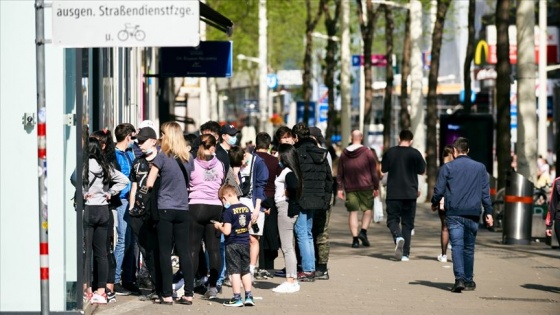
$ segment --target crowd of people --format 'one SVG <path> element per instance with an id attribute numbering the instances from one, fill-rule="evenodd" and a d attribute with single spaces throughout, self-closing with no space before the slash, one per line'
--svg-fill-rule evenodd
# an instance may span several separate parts
<path id="1" fill-rule="evenodd" d="M 204 297 L 214 299 L 228 281 L 233 289 L 233 298 L 225 306 L 250 306 L 255 304 L 251 291 L 251 284 L 255 279 L 271 277 L 279 248 L 283 253 L 286 267 L 280 275 L 287 279 L 273 290 L 279 293 L 292 293 L 300 290 L 299 283 L 329 278 L 327 265 L 329 256 L 328 224 L 333 197 L 332 159 L 324 144 L 320 129 L 300 123 L 291 128 L 280 127 L 273 136 L 262 132 L 256 135 L 255 147 L 244 149 L 239 146 L 238 131 L 232 124 L 221 125 L 213 121 L 200 125 L 199 135 L 185 134 L 177 122 L 167 122 L 161 125 L 159 138 L 152 121 L 143 121 L 137 129 L 129 123 L 118 124 L 114 132 L 116 144 L 109 130 L 100 130 L 84 137 L 84 158 L 82 182 L 78 183 L 76 171 L 72 176 L 72 184 L 81 187 L 83 200 L 84 242 L 84 301 L 99 304 L 114 302 L 117 295 L 141 294 L 137 279 L 140 267 L 147 269 L 152 291 L 147 298 L 164 305 L 176 303 L 192 305 L 198 279 L 206 279 Z M 180 277 L 184 284 L 182 296 L 174 297 L 174 285 Z M 178 271 L 174 270 L 172 256 L 178 256 Z M 241 283 L 245 292 L 241 300 Z M 137 247 L 141 256 L 134 251 Z"/>
<path id="2" fill-rule="evenodd" d="M 352 248 L 371 245 L 366 232 L 371 224 L 374 198 L 379 198 L 382 185 L 386 187 L 387 226 L 394 242 L 396 261 L 409 261 L 417 198 L 419 194 L 418 176 L 425 174 L 426 164 L 421 152 L 412 147 L 413 135 L 408 129 L 400 132 L 398 145 L 387 150 L 380 162 L 375 151 L 362 145 L 364 135 L 358 130 L 352 132 L 351 144 L 338 157 L 325 148 L 325 141 L 320 129 L 300 122 L 291 128 L 280 126 L 273 136 L 263 132 L 256 134 L 254 147 L 242 148 L 239 144 L 239 132 L 236 126 L 209 121 L 201 125 L 198 134 L 185 134 L 177 122 L 162 123 L 158 136 L 152 121 L 144 121 L 137 128 L 127 123 L 118 125 L 114 132 L 116 144 L 109 130 L 100 130 L 84 136 L 84 162 L 81 184 L 75 171 L 71 179 L 74 186 L 81 186 L 83 200 L 84 254 L 84 301 L 100 304 L 115 302 L 117 295 L 142 294 L 137 284 L 141 270 L 145 268 L 151 293 L 144 298 L 163 305 L 181 304 L 192 305 L 194 294 L 203 285 L 202 292 L 207 299 L 214 300 L 226 284 L 232 287 L 232 297 L 223 306 L 255 306 L 252 290 L 253 280 L 280 276 L 286 279 L 272 290 L 278 293 L 292 293 L 300 291 L 300 283 L 329 279 L 329 224 L 331 208 L 337 197 L 346 203 Z M 440 262 L 447 262 L 447 248 L 450 240 L 456 280 L 451 291 L 473 290 L 474 243 L 482 204 L 488 226 L 492 224 L 492 209 L 489 199 L 488 177 L 483 165 L 470 159 L 468 140 L 460 137 L 453 145 L 444 148 L 445 161 L 440 170 L 431 203 L 433 210 L 439 212 L 442 224 Z M 275 272 L 273 266 L 280 250 L 283 255 L 285 268 Z M 558 219 L 553 216 L 548 226 L 558 225 Z M 182 294 L 177 296 L 177 282 L 182 283 Z"/>

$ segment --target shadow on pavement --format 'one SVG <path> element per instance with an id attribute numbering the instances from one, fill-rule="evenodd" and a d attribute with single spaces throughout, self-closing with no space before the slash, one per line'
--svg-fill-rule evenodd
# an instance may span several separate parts
<path id="1" fill-rule="evenodd" d="M 537 284 L 524 284 L 520 286 L 527 289 L 531 289 L 543 291 L 547 292 L 558 293 L 560 294 L 560 287 L 549 286 Z"/>
<path id="2" fill-rule="evenodd" d="M 449 283 L 444 283 L 434 282 L 422 280 L 415 280 L 417 281 L 409 282 L 409 284 L 414 285 L 421 285 L 438 289 L 446 291 L 449 291 L 451 288 L 451 284 Z"/>

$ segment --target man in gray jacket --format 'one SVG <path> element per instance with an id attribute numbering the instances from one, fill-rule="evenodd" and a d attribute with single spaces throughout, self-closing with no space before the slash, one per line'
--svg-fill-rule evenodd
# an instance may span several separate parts
<path id="1" fill-rule="evenodd" d="M 467 155 L 469 151 L 469 144 L 468 139 L 461 137 L 453 142 L 455 160 L 445 164 L 440 168 L 432 199 L 431 198 L 432 209 L 438 209 L 441 198 L 445 196 L 445 215 L 452 247 L 453 267 L 455 283 L 450 291 L 459 293 L 463 290 L 471 291 L 477 286 L 473 280 L 474 258 L 475 243 L 482 204 L 484 208 L 485 220 L 488 227 L 493 225 L 492 209 L 489 191 L 489 180 L 486 168 L 483 164 L 473 160 Z"/>

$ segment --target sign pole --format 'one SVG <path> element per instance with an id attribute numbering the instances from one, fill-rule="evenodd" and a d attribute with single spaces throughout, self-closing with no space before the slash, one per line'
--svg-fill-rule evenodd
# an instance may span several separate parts
<path id="1" fill-rule="evenodd" d="M 49 314 L 49 267 L 48 244 L 48 217 L 47 194 L 47 189 L 45 184 L 47 176 L 46 134 L 46 115 L 45 54 L 44 21 L 44 0 L 35 0 L 36 16 L 36 72 L 37 106 L 37 120 L 38 170 L 39 168 L 38 192 L 40 231 L 40 270 L 41 292 L 41 314 Z"/>

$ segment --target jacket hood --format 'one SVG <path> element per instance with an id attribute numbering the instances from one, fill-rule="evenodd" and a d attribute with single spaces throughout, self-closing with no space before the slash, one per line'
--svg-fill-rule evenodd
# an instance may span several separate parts
<path id="1" fill-rule="evenodd" d="M 298 147 L 305 147 L 306 154 L 311 157 L 312 161 L 316 164 L 320 164 L 324 162 L 326 160 L 328 151 L 324 149 L 317 146 L 317 144 L 313 139 L 309 139 L 305 138 L 307 139 L 303 139 L 298 142 Z"/>
<path id="2" fill-rule="evenodd" d="M 354 144 L 349 146 L 344 150 L 344 154 L 350 158 L 355 158 L 359 156 L 365 152 L 369 150 L 370 149 L 360 144 Z"/>
<path id="3" fill-rule="evenodd" d="M 201 160 L 197 158 L 195 159 L 195 163 L 204 169 L 211 169 L 215 167 L 218 162 L 218 160 L 216 156 L 212 156 L 214 157 L 210 160 L 211 161 Z"/>

